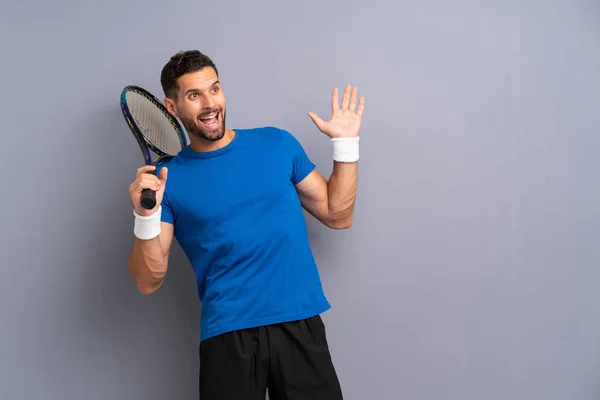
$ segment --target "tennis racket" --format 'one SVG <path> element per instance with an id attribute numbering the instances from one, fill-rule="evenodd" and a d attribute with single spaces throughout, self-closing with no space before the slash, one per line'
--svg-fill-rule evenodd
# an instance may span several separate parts
<path id="1" fill-rule="evenodd" d="M 129 85 L 122 90 L 120 101 L 122 113 L 141 150 L 146 165 L 157 165 L 161 162 L 167 161 L 174 156 L 187 145 L 187 139 L 183 129 L 176 118 L 171 115 L 163 104 L 153 95 L 143 88 L 133 85 Z M 143 208 L 150 210 L 156 206 L 156 193 L 149 189 L 143 189 L 141 196 L 141 204 Z M 153 158 L 151 151 L 158 157 Z"/>

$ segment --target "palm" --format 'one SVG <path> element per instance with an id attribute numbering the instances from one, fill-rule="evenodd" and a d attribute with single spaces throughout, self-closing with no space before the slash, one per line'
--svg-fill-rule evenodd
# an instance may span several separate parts
<path id="1" fill-rule="evenodd" d="M 358 94 L 358 88 L 347 85 L 343 93 L 341 108 L 339 104 L 338 88 L 334 88 L 332 94 L 332 116 L 329 121 L 325 121 L 311 111 L 308 114 L 318 128 L 325 134 L 331 138 L 351 137 L 355 137 L 359 135 L 360 128 L 362 120 L 362 116 L 364 109 L 364 99 L 362 96 L 357 104 Z"/>

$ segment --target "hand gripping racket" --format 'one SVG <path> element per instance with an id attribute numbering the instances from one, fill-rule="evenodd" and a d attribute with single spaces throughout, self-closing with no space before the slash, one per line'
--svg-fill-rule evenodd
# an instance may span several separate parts
<path id="1" fill-rule="evenodd" d="M 120 101 L 122 113 L 142 152 L 146 165 L 156 165 L 161 161 L 172 158 L 187 145 L 187 140 L 184 132 L 177 119 L 173 117 L 156 97 L 146 90 L 137 86 L 131 85 L 124 88 L 121 94 Z M 141 204 L 143 208 L 150 210 L 156 206 L 155 192 L 149 189 L 143 189 L 141 196 Z M 158 156 L 153 160 L 150 150 Z"/>

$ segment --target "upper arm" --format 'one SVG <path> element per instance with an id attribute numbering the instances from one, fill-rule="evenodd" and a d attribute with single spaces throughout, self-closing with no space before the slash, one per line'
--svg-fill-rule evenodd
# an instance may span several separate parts
<path id="1" fill-rule="evenodd" d="M 326 225 L 328 225 L 328 222 L 327 218 L 329 214 L 328 205 L 328 184 L 325 178 L 314 168 L 303 180 L 296 184 L 296 189 L 302 206 L 307 212 Z"/>
<path id="2" fill-rule="evenodd" d="M 290 156 L 292 164 L 290 180 L 294 185 L 297 191 L 302 207 L 321 222 L 325 223 L 328 212 L 327 193 L 327 182 L 323 176 L 315 169 L 315 165 L 310 159 L 299 141 L 290 133 L 284 130 L 280 130 L 282 137 L 283 151 Z"/>

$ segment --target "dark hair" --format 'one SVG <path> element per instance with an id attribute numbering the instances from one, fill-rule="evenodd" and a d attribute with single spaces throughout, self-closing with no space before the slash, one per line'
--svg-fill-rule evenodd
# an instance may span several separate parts
<path id="1" fill-rule="evenodd" d="M 167 63 L 163 68 L 161 74 L 161 84 L 166 97 L 172 98 L 176 98 L 178 88 L 177 79 L 187 73 L 194 72 L 206 67 L 212 67 L 218 77 L 218 71 L 213 61 L 206 55 L 197 50 L 190 50 L 188 51 L 181 51 L 171 57 Z"/>

